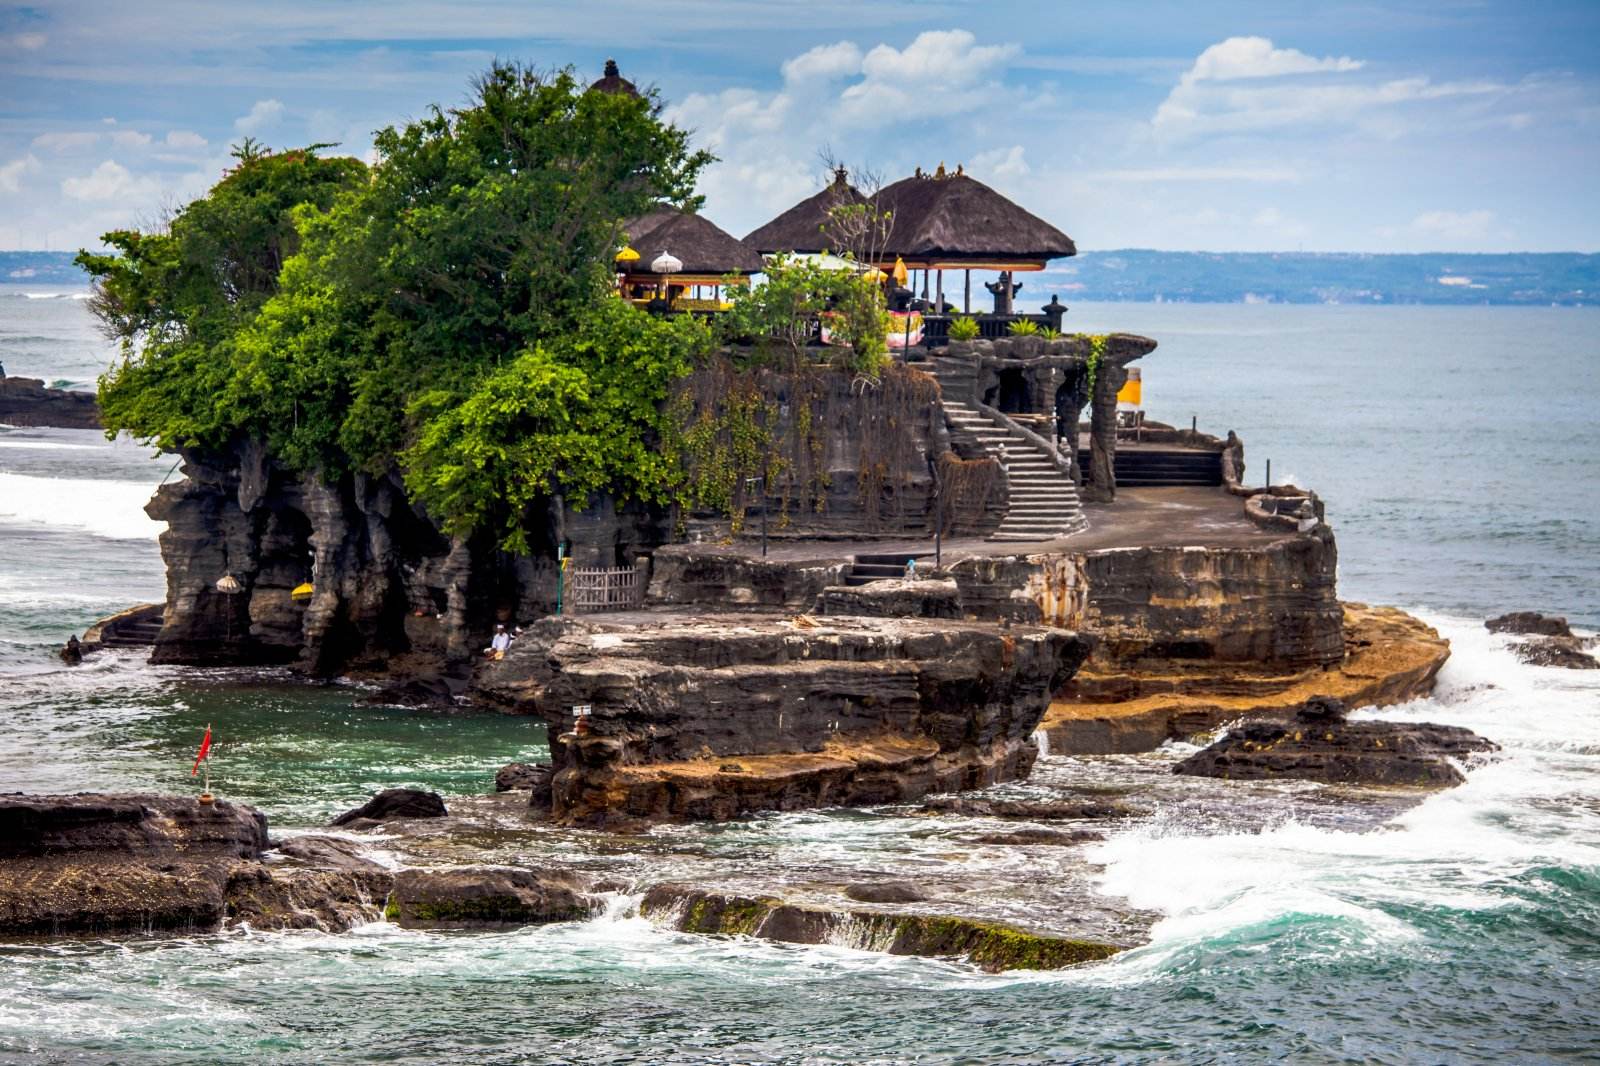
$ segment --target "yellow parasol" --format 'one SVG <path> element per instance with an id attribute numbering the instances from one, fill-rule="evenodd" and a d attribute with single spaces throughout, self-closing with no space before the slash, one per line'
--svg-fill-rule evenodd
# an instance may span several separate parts
<path id="1" fill-rule="evenodd" d="M 908 270 L 902 258 L 897 256 L 892 272 L 892 276 L 897 286 L 903 287 L 907 284 L 908 278 Z"/>
<path id="2" fill-rule="evenodd" d="M 638 261 L 641 258 L 639 253 L 631 247 L 625 246 L 615 256 L 615 261 L 628 262 Z"/>

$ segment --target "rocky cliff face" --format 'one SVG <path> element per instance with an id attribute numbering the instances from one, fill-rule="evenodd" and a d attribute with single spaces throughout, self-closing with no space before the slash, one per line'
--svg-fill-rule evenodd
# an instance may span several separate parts
<path id="1" fill-rule="evenodd" d="M 1336 597 L 1336 548 L 1332 533 L 1324 525 L 1313 532 L 1264 542 L 1258 547 L 1150 547 L 966 558 L 950 567 L 966 610 L 981 617 L 1001 617 L 1086 631 L 1099 639 L 1095 662 L 1128 662 L 1144 659 L 1179 659 L 1289 666 L 1328 665 L 1343 658 L 1342 611 Z"/>
<path id="2" fill-rule="evenodd" d="M 146 512 L 170 526 L 160 539 L 169 579 L 165 623 L 153 652 L 153 661 L 209 664 L 298 662 L 315 671 L 379 662 L 413 650 L 440 661 L 469 654 L 469 624 L 483 609 L 471 601 L 474 554 L 470 545 L 447 539 L 407 503 L 395 479 L 348 476 L 331 485 L 281 472 L 256 446 L 247 445 L 223 462 L 185 457 L 183 480 L 160 488 Z M 314 586 L 311 596 L 297 601 L 291 593 L 304 582 Z"/>
<path id="3" fill-rule="evenodd" d="M 479 667 L 473 689 L 483 700 L 544 718 L 554 738 L 554 816 L 575 824 L 732 817 L 740 811 L 903 801 L 934 791 L 978 787 L 1026 775 L 1037 753 L 1031 737 L 1050 699 L 1088 653 L 1089 641 L 1061 630 L 928 620 L 829 618 L 826 622 L 678 617 L 630 627 L 573 623 L 521 640 L 505 661 Z M 575 731 L 574 707 L 593 711 Z"/>

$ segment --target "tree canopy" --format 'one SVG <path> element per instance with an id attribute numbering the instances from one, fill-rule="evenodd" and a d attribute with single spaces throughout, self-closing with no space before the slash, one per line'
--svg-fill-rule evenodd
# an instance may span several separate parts
<path id="1" fill-rule="evenodd" d="M 651 499 L 667 491 L 673 476 L 654 444 L 669 385 L 709 343 L 708 331 L 687 320 L 660 322 L 608 296 L 621 222 L 663 202 L 693 208 L 695 178 L 711 157 L 690 148 L 686 132 L 662 120 L 656 97 L 585 91 L 569 69 L 547 74 L 516 64 L 496 64 L 477 81 L 470 105 L 378 131 L 376 164 L 321 158 L 311 149 L 273 154 L 246 144 L 239 164 L 207 196 L 183 209 L 165 233 L 118 232 L 104 238 L 116 254 L 79 256 L 98 283 L 94 307 L 108 330 L 126 341 L 124 360 L 101 380 L 107 431 L 125 430 L 166 449 L 222 450 L 243 436 L 263 438 L 280 463 L 329 475 L 401 465 L 409 488 L 451 532 L 495 527 L 509 546 L 520 546 L 522 512 L 536 493 L 615 487 Z"/>

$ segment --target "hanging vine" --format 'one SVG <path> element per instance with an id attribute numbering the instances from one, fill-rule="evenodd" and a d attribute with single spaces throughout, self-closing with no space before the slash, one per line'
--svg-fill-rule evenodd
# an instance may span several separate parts
<path id="1" fill-rule="evenodd" d="M 1080 337 L 1088 342 L 1089 350 L 1086 362 L 1086 377 L 1088 394 L 1092 398 L 1095 383 L 1097 379 L 1099 367 L 1109 347 L 1109 335 L 1104 334 L 1092 335 L 1079 334 Z"/>
<path id="2" fill-rule="evenodd" d="M 907 488 L 922 476 L 926 466 L 922 444 L 929 436 L 938 386 L 927 373 L 893 363 L 874 378 L 797 360 L 780 369 L 756 360 L 741 367 L 741 352 L 722 351 L 709 358 L 679 384 L 671 398 L 663 447 L 679 466 L 681 478 L 676 500 L 687 509 L 728 515 L 737 534 L 743 527 L 746 513 L 756 500 L 750 497 L 746 479 L 762 477 L 778 530 L 788 527 L 799 514 L 826 512 L 831 484 L 828 460 L 830 441 L 858 441 L 857 495 L 866 529 L 877 529 L 891 515 L 902 523 L 907 519 Z"/>
<path id="3" fill-rule="evenodd" d="M 939 518 L 941 535 L 951 535 L 958 524 L 964 522 L 976 527 L 1003 481 L 1000 463 L 992 457 L 969 460 L 963 459 L 951 452 L 945 452 L 939 457 L 938 466 L 942 500 Z"/>

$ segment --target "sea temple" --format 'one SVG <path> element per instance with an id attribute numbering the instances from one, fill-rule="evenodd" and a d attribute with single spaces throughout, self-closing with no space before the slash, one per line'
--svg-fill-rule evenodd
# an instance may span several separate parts
<path id="1" fill-rule="evenodd" d="M 1140 753 L 1246 716 L 1285 714 L 1321 699 L 1357 706 L 1405 701 L 1428 691 L 1448 649 L 1415 618 L 1337 599 L 1335 536 L 1315 491 L 1248 474 L 1240 438 L 1144 418 L 1138 361 L 1159 357 L 1155 339 L 1073 332 L 1070 309 L 1031 277 L 1077 249 L 1069 236 L 964 171 L 942 163 L 865 191 L 840 167 L 822 189 L 738 240 L 690 206 L 664 205 L 619 223 L 601 261 L 628 316 L 712 341 L 674 378 L 639 466 L 674 456 L 693 490 L 670 496 L 561 480 L 527 497 L 511 540 L 492 529 L 450 526 L 420 502 L 400 464 L 313 471 L 242 435 L 223 448 L 183 448 L 179 475 L 158 490 L 147 512 L 164 523 L 167 600 L 104 622 L 83 646 L 149 642 L 155 663 L 290 665 L 308 674 L 377 678 L 400 702 L 497 708 L 548 730 L 551 765 L 536 772 L 527 817 L 565 827 L 634 831 L 665 822 L 733 819 L 759 812 L 905 803 L 1027 779 L 1041 753 Z M 679 915 L 695 931 L 751 931 L 751 906 L 699 901 Z M 612 64 L 592 92 L 636 94 Z M 996 957 L 995 965 L 1059 965 L 1093 956 L 1065 950 L 1046 962 Z M 970 950 L 932 939 L 924 953 Z M 579 357 L 607 342 L 579 338 Z M 1330 746 L 1342 726 L 1315 729 Z"/>

